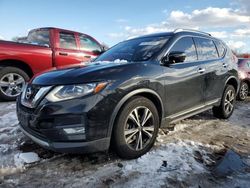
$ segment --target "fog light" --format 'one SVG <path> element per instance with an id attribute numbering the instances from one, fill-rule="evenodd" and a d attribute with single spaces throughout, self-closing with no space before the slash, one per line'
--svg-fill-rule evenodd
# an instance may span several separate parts
<path id="1" fill-rule="evenodd" d="M 85 132 L 85 128 L 83 127 L 79 127 L 75 128 L 64 128 L 63 131 L 67 134 L 84 134 Z"/>

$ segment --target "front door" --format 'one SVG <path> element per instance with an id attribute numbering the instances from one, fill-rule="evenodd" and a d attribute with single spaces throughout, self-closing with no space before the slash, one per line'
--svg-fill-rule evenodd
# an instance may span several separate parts
<path id="1" fill-rule="evenodd" d="M 79 35 L 80 47 L 80 56 L 83 62 L 89 61 L 96 58 L 97 56 L 101 54 L 103 50 L 102 49 L 101 45 L 96 41 L 92 38 L 86 35 L 81 34 Z"/>

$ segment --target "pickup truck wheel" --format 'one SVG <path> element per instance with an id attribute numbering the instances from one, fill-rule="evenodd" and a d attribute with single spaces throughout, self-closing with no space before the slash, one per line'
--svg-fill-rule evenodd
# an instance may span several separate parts
<path id="1" fill-rule="evenodd" d="M 144 97 L 137 96 L 130 99 L 123 107 L 117 118 L 118 118 L 114 127 L 113 134 L 113 144 L 118 155 L 123 158 L 130 159 L 137 158 L 141 156 L 150 150 L 154 144 L 156 137 L 158 133 L 159 125 L 159 119 L 158 112 L 154 104 L 148 99 Z"/>
<path id="2" fill-rule="evenodd" d="M 30 79 L 28 75 L 22 70 L 18 68 L 12 67 L 2 67 L 0 71 L 0 99 L 12 101 L 16 99 L 16 98 L 21 92 L 25 85 L 25 82 L 29 80 Z"/>
<path id="3" fill-rule="evenodd" d="M 240 86 L 239 92 L 237 98 L 238 100 L 242 101 L 246 100 L 247 97 L 249 92 L 249 88 L 247 83 L 246 82 L 242 82 Z"/>
<path id="4" fill-rule="evenodd" d="M 215 117 L 223 119 L 228 119 L 232 114 L 234 110 L 235 101 L 236 97 L 236 92 L 233 86 L 231 85 L 226 85 L 226 87 L 225 89 L 222 97 L 220 106 L 217 107 L 213 107 L 213 113 Z"/>

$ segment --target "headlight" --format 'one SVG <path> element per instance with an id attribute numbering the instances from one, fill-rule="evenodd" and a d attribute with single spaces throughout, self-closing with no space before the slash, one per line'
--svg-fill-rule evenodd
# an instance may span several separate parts
<path id="1" fill-rule="evenodd" d="M 71 99 L 81 97 L 90 94 L 94 94 L 100 92 L 107 84 L 107 82 L 102 82 L 100 83 L 96 83 L 80 84 L 70 85 L 58 86 L 53 89 L 46 97 L 46 99 L 52 102 L 54 102 Z"/>

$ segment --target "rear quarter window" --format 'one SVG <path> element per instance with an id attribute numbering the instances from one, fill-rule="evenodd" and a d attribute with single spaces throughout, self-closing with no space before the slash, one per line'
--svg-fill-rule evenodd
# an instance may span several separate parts
<path id="1" fill-rule="evenodd" d="M 218 54 L 216 47 L 214 43 L 211 39 L 204 38 L 200 38 L 196 37 L 194 39 L 197 49 L 198 56 L 198 60 L 208 60 L 217 59 L 219 57 Z"/>
<path id="2" fill-rule="evenodd" d="M 39 30 L 37 30 L 31 31 L 28 35 L 26 40 L 23 41 L 26 42 L 27 42 L 31 44 L 45 46 L 49 47 L 50 45 L 50 39 L 49 30 L 43 29 Z"/>
<path id="3" fill-rule="evenodd" d="M 216 40 L 214 41 L 219 55 L 219 57 L 223 57 L 225 53 L 226 49 L 224 45 L 223 46 L 222 42 Z"/>

